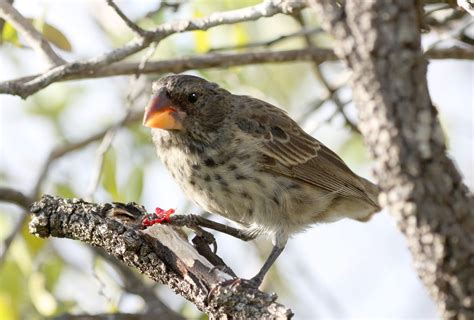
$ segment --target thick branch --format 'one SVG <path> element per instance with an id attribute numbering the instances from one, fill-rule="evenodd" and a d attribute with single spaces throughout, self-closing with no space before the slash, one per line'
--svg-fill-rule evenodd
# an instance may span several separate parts
<path id="1" fill-rule="evenodd" d="M 340 7 L 331 0 L 313 1 L 313 5 L 320 13 L 326 27 L 338 39 L 337 52 L 347 63 L 353 72 L 352 86 L 355 100 L 359 110 L 360 128 L 377 164 L 375 173 L 382 191 L 380 198 L 381 204 L 387 206 L 398 221 L 399 227 L 407 238 L 419 274 L 438 306 L 443 318 L 464 319 L 474 319 L 474 199 L 462 181 L 462 177 L 447 154 L 443 133 L 437 115 L 437 111 L 431 102 L 426 79 L 427 63 L 421 52 L 419 25 L 415 4 L 404 0 L 392 1 L 366 1 L 346 0 L 344 5 Z"/>
<path id="2" fill-rule="evenodd" d="M 217 268 L 195 250 L 183 235 L 172 227 L 165 225 L 155 225 L 143 231 L 138 230 L 133 224 L 124 224 L 108 217 L 117 215 L 110 213 L 116 210 L 114 204 L 98 204 L 88 203 L 78 199 L 63 199 L 44 195 L 41 200 L 32 205 L 31 210 L 34 216 L 30 224 L 30 232 L 41 237 L 62 237 L 74 239 L 102 248 L 110 254 L 157 282 L 163 283 L 196 305 L 198 309 L 209 314 L 213 318 L 228 318 L 289 319 L 292 314 L 290 310 L 275 301 L 277 295 L 271 295 L 239 283 L 233 286 L 222 285 L 223 281 L 233 279 L 230 275 Z M 144 209 L 132 204 L 120 205 L 120 211 L 127 210 L 127 220 L 134 216 L 136 221 L 140 221 Z"/>
<path id="3" fill-rule="evenodd" d="M 13 27 L 21 33 L 32 48 L 42 55 L 45 60 L 51 65 L 54 66 L 63 64 L 65 61 L 57 55 L 51 47 L 49 43 L 43 36 L 43 35 L 34 28 L 30 21 L 23 16 L 9 3 L 5 0 L 0 0 L 0 17 L 4 19 L 13 25 Z"/>

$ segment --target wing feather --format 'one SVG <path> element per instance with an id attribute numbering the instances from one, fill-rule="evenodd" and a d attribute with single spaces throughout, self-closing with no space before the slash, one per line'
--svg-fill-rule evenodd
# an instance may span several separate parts
<path id="1" fill-rule="evenodd" d="M 261 141 L 259 146 L 264 156 L 261 161 L 262 168 L 266 171 L 296 179 L 332 193 L 336 193 L 341 196 L 357 198 L 378 206 L 372 199 L 374 198 L 364 186 L 367 182 L 353 172 L 349 168 L 340 157 L 320 142 L 306 133 L 283 111 L 263 101 L 249 97 L 246 106 L 250 113 L 246 120 L 246 128 L 250 127 L 248 121 L 256 122 L 259 128 L 259 133 L 250 132 Z"/>

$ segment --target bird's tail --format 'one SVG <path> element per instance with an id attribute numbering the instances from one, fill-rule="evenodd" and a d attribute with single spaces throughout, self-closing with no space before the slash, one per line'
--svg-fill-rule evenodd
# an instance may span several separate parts
<path id="1" fill-rule="evenodd" d="M 381 208 L 378 201 L 378 196 L 380 192 L 380 188 L 377 185 L 362 177 L 360 177 L 361 181 L 364 186 L 367 195 L 370 202 L 373 207 L 373 210 L 370 210 L 366 217 L 355 219 L 362 222 L 364 222 L 370 220 L 373 215 L 381 210 Z"/>

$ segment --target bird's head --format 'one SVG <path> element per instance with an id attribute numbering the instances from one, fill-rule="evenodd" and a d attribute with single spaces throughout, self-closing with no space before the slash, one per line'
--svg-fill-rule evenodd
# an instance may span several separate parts
<path id="1" fill-rule="evenodd" d="M 178 133 L 188 133 L 192 134 L 198 132 L 204 134 L 209 133 L 218 129 L 226 117 L 229 108 L 225 102 L 226 98 L 230 93 L 220 88 L 217 84 L 209 82 L 199 77 L 188 75 L 169 75 L 160 79 L 153 84 L 152 97 L 145 111 L 143 123 L 147 127 L 172 131 Z"/>

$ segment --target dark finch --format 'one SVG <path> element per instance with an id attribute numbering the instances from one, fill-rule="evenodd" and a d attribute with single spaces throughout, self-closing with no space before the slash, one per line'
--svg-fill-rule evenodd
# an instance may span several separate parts
<path id="1" fill-rule="evenodd" d="M 157 149 L 157 154 L 190 199 L 209 212 L 216 213 L 240 224 L 250 233 L 271 235 L 274 245 L 271 253 L 261 270 L 251 280 L 258 286 L 271 266 L 283 250 L 290 235 L 303 230 L 315 223 L 333 222 L 346 217 L 364 222 L 380 209 L 377 202 L 378 186 L 352 172 L 341 158 L 321 143 L 306 133 L 282 110 L 266 102 L 247 96 L 234 95 L 215 84 L 198 77 L 187 75 L 170 75 L 162 78 L 153 84 L 153 96 L 145 112 L 144 125 L 152 128 L 153 140 Z"/>

